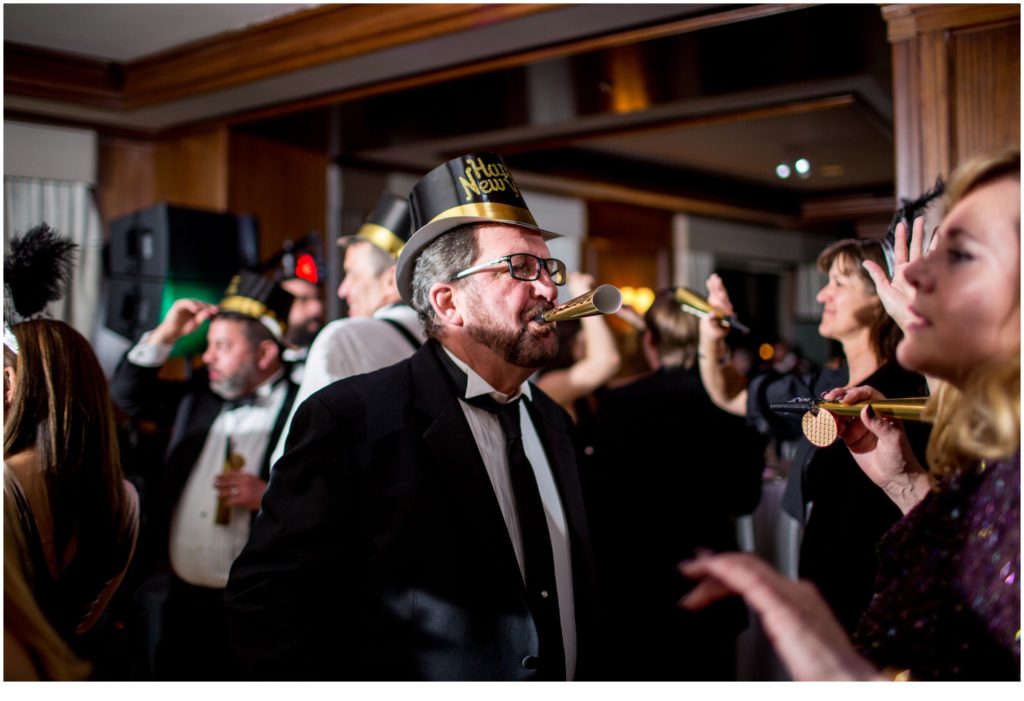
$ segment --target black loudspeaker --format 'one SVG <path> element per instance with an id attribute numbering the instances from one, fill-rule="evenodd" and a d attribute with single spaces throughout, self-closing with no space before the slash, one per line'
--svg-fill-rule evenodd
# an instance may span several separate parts
<path id="1" fill-rule="evenodd" d="M 232 276 L 243 268 L 253 267 L 259 260 L 258 230 L 254 218 L 173 206 L 162 203 L 111 222 L 107 254 L 106 303 L 106 327 L 134 342 L 146 331 L 155 327 L 175 300 L 184 297 L 194 297 L 213 303 L 219 302 Z M 175 346 L 175 355 L 195 352 L 205 340 L 204 334 L 192 334 Z"/>
<path id="2" fill-rule="evenodd" d="M 228 278 L 249 262 L 242 260 L 245 247 L 241 241 L 239 219 L 231 214 L 189 209 L 161 204 L 121 218 L 111 223 L 110 234 L 110 275 L 126 275 L 134 277 L 168 277 L 196 279 Z"/>

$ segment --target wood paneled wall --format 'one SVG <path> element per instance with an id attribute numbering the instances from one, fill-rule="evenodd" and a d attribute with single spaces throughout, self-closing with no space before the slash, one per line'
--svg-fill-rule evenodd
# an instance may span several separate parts
<path id="1" fill-rule="evenodd" d="M 230 140 L 228 210 L 236 214 L 255 214 L 259 220 L 261 236 L 261 256 L 266 257 L 280 249 L 285 239 L 298 240 L 313 230 L 325 235 L 327 202 L 326 187 L 328 159 L 325 154 L 305 150 L 252 135 L 233 133 Z"/>
<path id="2" fill-rule="evenodd" d="M 326 156 L 269 140 L 230 131 L 226 126 L 174 139 L 152 141 L 105 137 L 100 140 L 99 182 L 97 188 L 98 206 L 105 225 L 119 217 L 161 202 L 192 208 L 257 215 L 261 232 L 260 251 L 264 258 L 280 250 L 285 238 L 297 239 L 314 230 L 324 233 L 326 225 Z"/>
<path id="3" fill-rule="evenodd" d="M 892 5 L 882 8 L 893 49 L 893 79 L 898 197 L 916 197 L 940 175 L 946 176 L 964 159 L 981 152 L 1020 142 L 1020 5 Z"/>
<path id="4" fill-rule="evenodd" d="M 228 207 L 228 131 L 225 126 L 188 136 L 157 141 L 101 136 L 99 148 L 99 171 L 97 191 L 98 206 L 105 225 L 119 217 L 161 202 L 196 208 L 223 211 Z"/>
<path id="5" fill-rule="evenodd" d="M 155 203 L 156 175 L 155 142 L 101 136 L 98 145 L 98 167 L 96 191 L 97 205 L 106 230 L 112 220 Z"/>

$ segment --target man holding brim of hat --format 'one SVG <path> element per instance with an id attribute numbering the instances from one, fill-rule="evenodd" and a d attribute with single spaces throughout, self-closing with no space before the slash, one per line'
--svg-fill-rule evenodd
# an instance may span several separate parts
<path id="1" fill-rule="evenodd" d="M 119 365 L 111 382 L 112 398 L 128 415 L 173 425 L 163 465 L 152 489 L 148 489 L 146 546 L 159 572 L 169 563 L 171 582 L 161 618 L 162 636 L 157 646 L 155 675 L 161 679 L 186 680 L 232 679 L 236 677 L 224 627 L 223 596 L 232 562 L 247 541 L 252 518 L 258 509 L 269 478 L 269 453 L 282 429 L 298 387 L 289 380 L 281 357 L 292 296 L 271 279 L 246 271 L 235 276 L 218 306 L 195 299 L 176 300 L 158 326 L 144 336 Z M 202 357 L 205 367 L 185 382 L 162 382 L 157 375 L 178 339 L 196 330 L 208 319 L 207 347 Z"/>
<path id="2" fill-rule="evenodd" d="M 354 236 L 340 238 L 337 243 L 345 247 L 343 279 L 338 289 L 338 297 L 347 303 L 349 316 L 330 323 L 321 330 L 309 350 L 297 398 L 282 434 L 272 455 L 272 464 L 281 457 L 295 412 L 304 400 L 318 390 L 340 379 L 386 367 L 411 355 L 426 340 L 414 310 L 402 301 L 395 282 L 396 262 L 411 232 L 408 200 L 384 191 L 375 209 Z"/>
<path id="3" fill-rule="evenodd" d="M 311 396 L 297 411 L 284 456 L 279 460 L 248 544 L 234 566 L 225 601 L 233 644 L 248 675 L 275 678 L 510 680 L 561 680 L 593 677 L 595 599 L 592 556 L 567 414 L 526 379 L 557 351 L 555 329 L 534 318 L 556 304 L 556 286 L 565 283 L 565 264 L 551 257 L 545 240 L 556 235 L 538 228 L 500 156 L 483 153 L 456 158 L 430 172 L 410 192 L 414 232 L 398 260 L 397 277 L 399 293 L 416 308 L 430 341 L 409 358 L 382 370 L 340 381 Z"/>

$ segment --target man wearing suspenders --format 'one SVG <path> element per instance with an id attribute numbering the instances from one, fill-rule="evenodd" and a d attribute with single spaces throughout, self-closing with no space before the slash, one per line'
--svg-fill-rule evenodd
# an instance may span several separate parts
<path id="1" fill-rule="evenodd" d="M 340 239 L 338 243 L 346 246 L 344 261 L 344 276 L 337 295 L 348 304 L 349 316 L 330 323 L 320 331 L 309 350 L 303 378 L 290 416 L 271 457 L 272 464 L 283 454 L 293 416 L 299 405 L 313 393 L 337 380 L 382 368 L 409 357 L 426 339 L 414 309 L 402 302 L 395 281 L 395 267 L 400 253 L 410 234 L 409 201 L 385 191 L 373 213 L 354 236 Z"/>

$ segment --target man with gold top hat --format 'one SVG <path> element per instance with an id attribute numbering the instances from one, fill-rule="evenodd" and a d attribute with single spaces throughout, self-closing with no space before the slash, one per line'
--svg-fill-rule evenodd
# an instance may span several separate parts
<path id="1" fill-rule="evenodd" d="M 348 378 L 315 393 L 301 405 L 247 545 L 233 567 L 225 600 L 233 645 L 247 675 L 281 679 L 568 680 L 594 677 L 596 600 L 591 549 L 567 414 L 526 379 L 553 356 L 558 346 L 554 327 L 535 318 L 555 306 L 557 286 L 565 284 L 565 264 L 551 257 L 545 240 L 557 236 L 538 227 L 501 157 L 484 152 L 453 159 L 427 174 L 410 193 L 414 232 L 397 261 L 398 291 L 417 311 L 429 340 L 411 357 L 374 373 Z"/>
<path id="2" fill-rule="evenodd" d="M 173 424 L 158 485 L 147 497 L 148 546 L 159 567 L 170 566 L 170 585 L 161 620 L 162 635 L 157 644 L 155 673 L 159 679 L 200 680 L 236 678 L 224 628 L 223 595 L 232 562 L 247 541 L 250 527 L 269 479 L 269 454 L 282 429 L 298 388 L 289 379 L 281 357 L 285 342 L 285 323 L 293 298 L 271 279 L 247 271 L 235 276 L 218 306 L 195 299 L 177 299 L 156 328 L 145 334 L 123 359 L 110 383 L 113 400 L 130 416 Z M 202 356 L 205 366 L 185 382 L 165 382 L 157 377 L 175 342 L 196 330 L 208 319 L 207 347 Z"/>
<path id="3" fill-rule="evenodd" d="M 298 394 L 283 432 L 272 455 L 272 465 L 283 454 L 294 413 L 304 400 L 318 390 L 340 379 L 386 367 L 411 355 L 426 340 L 414 310 L 402 301 L 395 284 L 395 269 L 398 257 L 411 232 L 408 200 L 384 191 L 374 211 L 354 236 L 340 238 L 337 244 L 345 246 L 344 277 L 337 294 L 348 306 L 348 317 L 333 321 L 323 328 L 310 347 Z"/>

